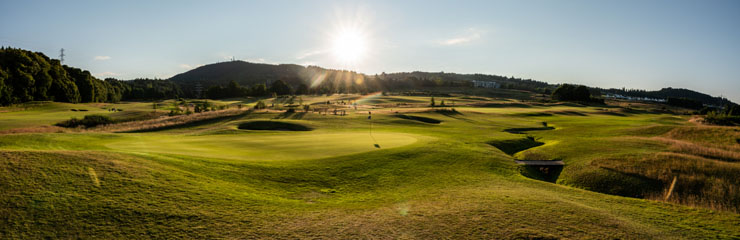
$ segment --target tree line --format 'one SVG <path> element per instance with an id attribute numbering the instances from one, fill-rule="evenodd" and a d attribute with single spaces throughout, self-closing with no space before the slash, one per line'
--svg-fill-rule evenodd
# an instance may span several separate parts
<path id="1" fill-rule="evenodd" d="M 42 53 L 7 47 L 0 47 L 0 105 L 6 105 L 32 101 L 52 101 L 76 103 L 85 102 L 117 102 L 122 100 L 145 99 L 156 99 L 175 98 L 183 94 L 176 84 L 164 80 L 138 79 L 130 81 L 122 81 L 111 78 L 101 80 L 95 77 L 88 71 L 61 64 L 59 60 L 51 59 Z"/>
<path id="2" fill-rule="evenodd" d="M 268 86 L 262 83 L 256 84 L 250 87 L 242 86 L 238 83 L 232 80 L 225 86 L 218 85 L 209 87 L 206 92 L 205 96 L 212 99 L 245 97 L 249 96 L 256 97 L 261 97 L 273 95 L 298 95 L 309 94 L 309 87 L 301 82 L 295 90 L 283 80 L 277 80 Z"/>

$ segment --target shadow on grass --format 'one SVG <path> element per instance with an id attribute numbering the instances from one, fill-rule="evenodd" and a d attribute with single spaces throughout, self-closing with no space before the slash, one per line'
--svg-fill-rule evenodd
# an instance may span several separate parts
<path id="1" fill-rule="evenodd" d="M 242 123 L 238 125 L 238 129 L 249 130 L 265 130 L 286 131 L 310 131 L 314 129 L 304 125 L 286 122 L 274 121 L 252 121 L 250 122 Z"/>
<path id="2" fill-rule="evenodd" d="M 615 195 L 639 198 L 643 198 L 649 194 L 654 194 L 662 192 L 666 183 L 656 179 L 651 178 L 638 174 L 621 171 L 613 168 L 601 166 L 599 168 L 609 173 L 607 173 L 595 178 L 591 178 L 588 185 L 585 186 L 593 191 Z"/>
<path id="3" fill-rule="evenodd" d="M 548 116 L 553 116 L 553 114 L 552 113 L 540 112 L 532 112 L 528 113 L 519 113 L 511 114 L 515 116 L 531 117 Z"/>
<path id="4" fill-rule="evenodd" d="M 546 182 L 556 183 L 558 178 L 562 171 L 564 166 L 560 165 L 561 166 L 541 166 L 525 165 L 521 165 L 517 167 L 519 171 L 523 176 L 530 178 L 542 181 L 548 181 Z"/>
<path id="5" fill-rule="evenodd" d="M 574 111 L 555 111 L 553 112 L 549 112 L 551 113 L 559 115 L 574 116 L 586 116 L 588 115 L 582 112 Z"/>
<path id="6" fill-rule="evenodd" d="M 470 123 L 476 122 L 472 120 L 467 118 L 463 117 L 465 115 L 461 112 L 459 112 L 453 108 L 450 109 L 444 108 L 440 109 L 436 109 L 428 111 L 428 112 L 440 114 L 445 116 Z"/>
<path id="7" fill-rule="evenodd" d="M 624 117 L 629 116 L 623 113 L 616 112 L 610 111 L 600 111 L 598 112 L 594 112 L 597 114 L 613 116 L 617 116 Z"/>
<path id="8" fill-rule="evenodd" d="M 417 116 L 406 115 L 402 114 L 399 114 L 394 116 L 404 119 L 410 120 L 427 123 L 434 124 L 438 124 L 442 122 L 442 121 L 437 119 L 425 117 Z"/>
<path id="9" fill-rule="evenodd" d="M 526 138 L 516 139 L 503 140 L 499 140 L 489 141 L 488 144 L 493 146 L 497 148 L 503 152 L 509 155 L 513 155 L 518 152 L 523 151 L 527 149 L 543 145 L 545 143 L 537 141 L 530 137 Z"/>
<path id="10" fill-rule="evenodd" d="M 474 106 L 479 107 L 499 108 L 531 108 L 532 106 L 528 104 L 518 103 L 486 103 L 484 104 L 474 104 Z"/>
<path id="11" fill-rule="evenodd" d="M 435 109 L 433 112 L 444 115 L 450 117 L 457 115 L 464 115 L 453 108 L 451 109 Z"/>
<path id="12" fill-rule="evenodd" d="M 551 130 L 556 129 L 553 127 L 534 127 L 530 128 L 511 128 L 505 129 L 502 131 L 515 134 L 523 134 L 527 131 L 536 131 L 547 130 Z"/>

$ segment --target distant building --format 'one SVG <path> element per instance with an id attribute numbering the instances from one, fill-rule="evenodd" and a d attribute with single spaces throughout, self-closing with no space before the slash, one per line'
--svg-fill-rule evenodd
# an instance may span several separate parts
<path id="1" fill-rule="evenodd" d="M 482 81 L 472 80 L 474 87 L 479 88 L 500 88 L 500 84 L 496 83 L 498 82 L 486 81 Z"/>
<path id="2" fill-rule="evenodd" d="M 628 96 L 617 94 L 608 93 L 603 97 L 608 98 L 619 99 L 631 101 L 644 101 L 659 102 L 663 103 L 666 102 L 666 99 L 651 98 L 645 97 L 638 97 Z"/>

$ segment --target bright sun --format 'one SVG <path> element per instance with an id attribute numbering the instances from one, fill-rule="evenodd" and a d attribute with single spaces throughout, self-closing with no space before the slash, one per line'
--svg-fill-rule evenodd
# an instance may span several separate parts
<path id="1" fill-rule="evenodd" d="M 338 61 L 344 64 L 357 64 L 366 55 L 367 47 L 364 34 L 356 29 L 344 29 L 333 37 L 332 48 L 332 52 Z"/>

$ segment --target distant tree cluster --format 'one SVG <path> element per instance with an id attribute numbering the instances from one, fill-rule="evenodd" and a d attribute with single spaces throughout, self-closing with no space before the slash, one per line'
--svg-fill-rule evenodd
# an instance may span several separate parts
<path id="1" fill-rule="evenodd" d="M 726 105 L 719 109 L 715 108 L 707 112 L 705 118 L 704 118 L 707 123 L 719 125 L 734 126 L 740 125 L 740 105 L 734 104 L 735 103 Z"/>
<path id="2" fill-rule="evenodd" d="M 552 98 L 556 100 L 563 101 L 593 102 L 599 102 L 603 103 L 602 99 L 592 97 L 590 90 L 585 86 L 579 85 L 563 84 L 555 90 L 552 94 Z"/>
<path id="3" fill-rule="evenodd" d="M 126 86 L 123 98 L 125 100 L 146 100 L 169 99 L 174 99 L 185 96 L 178 85 L 168 80 L 152 79 L 146 79 L 148 78 L 121 81 L 108 78 L 107 81 L 122 83 Z"/>
<path id="4" fill-rule="evenodd" d="M 140 79 L 129 81 L 121 81 L 110 78 L 104 81 L 96 78 L 88 71 L 60 64 L 60 60 L 50 59 L 42 53 L 18 49 L 1 47 L 0 52 L 0 105 L 6 105 L 31 101 L 52 101 L 76 103 L 81 102 L 115 102 L 131 99 L 157 99 L 174 98 L 183 94 L 177 85 L 169 81 L 159 80 Z"/>
<path id="5" fill-rule="evenodd" d="M 666 100 L 666 104 L 674 106 L 682 107 L 692 109 L 700 109 L 703 107 L 703 103 L 700 101 L 692 99 L 685 98 L 681 98 L 669 97 Z"/>
<path id="6" fill-rule="evenodd" d="M 251 87 L 244 87 L 232 80 L 227 86 L 222 86 L 218 85 L 209 87 L 206 92 L 206 97 L 212 99 L 231 98 L 246 97 L 250 96 L 255 97 L 260 97 L 269 96 L 273 94 L 277 96 L 296 94 L 308 94 L 308 87 L 304 84 L 301 83 L 296 91 L 290 86 L 282 80 L 277 80 L 270 85 L 269 88 L 264 84 L 260 83 L 256 84 Z"/>

